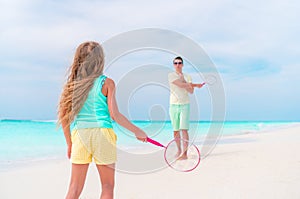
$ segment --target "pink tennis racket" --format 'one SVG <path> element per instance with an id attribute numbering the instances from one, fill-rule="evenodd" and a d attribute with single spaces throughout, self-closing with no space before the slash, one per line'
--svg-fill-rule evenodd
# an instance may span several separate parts
<path id="1" fill-rule="evenodd" d="M 170 167 L 175 170 L 183 172 L 189 172 L 194 170 L 200 163 L 201 158 L 200 157 L 200 152 L 196 145 L 188 141 L 181 139 L 175 139 L 170 142 L 166 146 L 148 137 L 147 136 L 147 141 L 152 144 L 164 148 L 164 158 L 169 167 Z M 179 145 L 181 149 L 183 149 L 182 145 L 186 145 L 186 154 L 185 151 L 179 150 Z"/>

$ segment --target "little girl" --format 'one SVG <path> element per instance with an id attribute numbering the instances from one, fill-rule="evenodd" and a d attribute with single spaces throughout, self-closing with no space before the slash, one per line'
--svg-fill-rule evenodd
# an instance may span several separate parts
<path id="1" fill-rule="evenodd" d="M 115 84 L 113 80 L 103 75 L 104 59 L 104 55 L 102 47 L 97 42 L 84 42 L 77 48 L 73 62 L 69 69 L 69 76 L 61 94 L 58 112 L 58 122 L 62 127 L 67 145 L 67 157 L 71 158 L 72 168 L 70 183 L 66 199 L 78 199 L 83 189 L 88 168 L 94 158 L 100 178 L 102 188 L 101 199 L 113 199 L 116 155 L 116 136 L 112 128 L 112 120 L 134 133 L 137 139 L 144 142 L 148 140 L 145 132 L 133 124 L 123 115 L 119 112 L 115 97 Z M 74 128 L 71 134 L 70 126 L 73 122 Z"/>

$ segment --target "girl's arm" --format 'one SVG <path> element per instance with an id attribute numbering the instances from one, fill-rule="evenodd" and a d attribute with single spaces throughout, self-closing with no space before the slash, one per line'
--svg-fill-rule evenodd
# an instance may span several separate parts
<path id="1" fill-rule="evenodd" d="M 71 139 L 70 124 L 69 126 L 65 120 L 64 119 L 61 123 L 65 138 L 67 145 L 68 149 L 67 147 L 67 156 L 70 160 L 71 154 L 72 143 Z"/>
<path id="2" fill-rule="evenodd" d="M 142 130 L 130 122 L 123 114 L 119 112 L 115 96 L 115 84 L 113 80 L 109 78 L 108 77 L 105 81 L 105 83 L 106 84 L 102 85 L 107 87 L 107 99 L 110 115 L 115 122 L 132 132 L 133 132 L 138 140 L 145 142 L 147 141 L 147 134 Z"/>

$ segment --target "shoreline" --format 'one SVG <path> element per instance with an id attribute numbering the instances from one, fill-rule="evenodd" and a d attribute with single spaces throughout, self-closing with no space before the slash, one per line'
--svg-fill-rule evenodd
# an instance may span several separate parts
<path id="1" fill-rule="evenodd" d="M 246 132 L 235 134 L 225 134 L 221 133 L 216 145 L 226 145 L 231 144 L 246 143 L 255 141 L 255 140 L 247 138 L 246 134 L 247 135 L 255 135 L 272 133 L 276 131 L 285 130 L 292 128 L 300 128 L 300 122 L 293 122 L 292 124 L 284 125 L 277 126 L 269 129 L 263 130 Z M 13 170 L 21 169 L 24 167 L 29 167 L 32 165 L 37 164 L 39 165 L 45 163 L 43 162 L 51 161 L 60 162 L 58 161 L 63 161 L 67 160 L 65 153 L 60 153 L 62 154 L 55 155 L 51 155 L 48 157 L 43 157 L 23 159 L 14 160 L 10 160 L 5 163 L 0 163 L 0 174 L 4 172 L 7 172 Z M 125 150 L 126 151 L 133 151 L 137 149 L 141 150 L 146 147 L 145 151 L 150 150 L 148 149 L 152 147 L 152 145 L 147 146 L 141 144 L 137 142 L 136 145 L 119 145 L 120 148 Z M 195 145 L 199 145 L 200 140 L 195 140 Z"/>
<path id="2" fill-rule="evenodd" d="M 175 171 L 169 168 L 165 168 L 155 172 L 135 175 L 126 173 L 116 172 L 116 176 L 115 199 L 145 199 L 156 198 L 160 199 L 169 198 L 175 199 L 184 198 L 196 199 L 200 198 L 213 199 L 236 199 L 240 198 L 247 199 L 259 198 L 266 199 L 279 199 L 283 198 L 296 199 L 300 198 L 300 159 L 298 152 L 300 149 L 300 126 L 274 130 L 267 133 L 251 133 L 240 135 L 222 136 L 212 152 L 206 157 L 194 171 L 187 173 L 183 173 Z M 0 172 L 0 198 L 29 198 L 33 199 L 38 198 L 63 198 L 67 190 L 71 165 L 68 159 L 54 161 L 45 161 L 5 172 Z M 82 198 L 99 198 L 100 187 L 96 169 L 93 163 L 89 170 L 85 187 L 82 194 Z"/>

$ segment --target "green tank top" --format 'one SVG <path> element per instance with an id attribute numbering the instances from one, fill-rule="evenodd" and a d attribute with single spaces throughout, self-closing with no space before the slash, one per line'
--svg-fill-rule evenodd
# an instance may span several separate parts
<path id="1" fill-rule="evenodd" d="M 112 128 L 112 122 L 108 108 L 107 101 L 107 97 L 103 95 L 102 91 L 102 87 L 107 77 L 103 75 L 101 75 L 95 80 L 94 85 L 90 91 L 86 100 L 83 106 L 77 116 L 74 122 L 75 128 L 79 129 L 86 128 Z"/>

